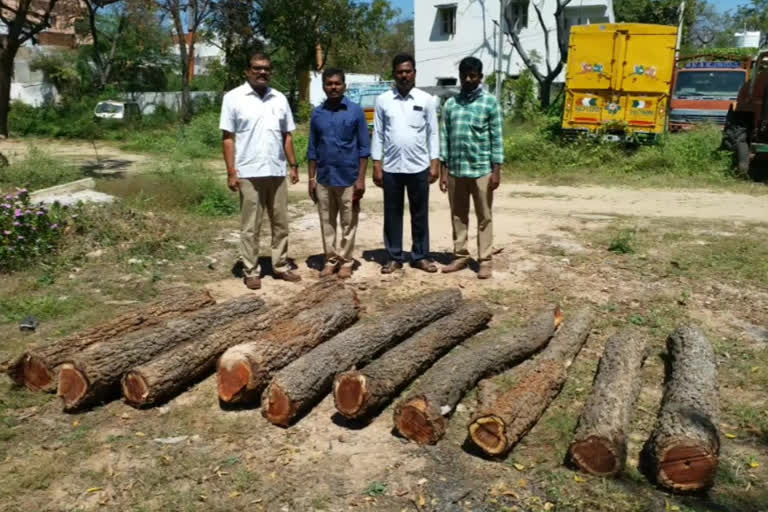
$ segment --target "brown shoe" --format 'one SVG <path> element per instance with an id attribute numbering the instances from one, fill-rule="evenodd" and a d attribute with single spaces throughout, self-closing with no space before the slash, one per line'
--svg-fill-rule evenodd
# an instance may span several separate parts
<path id="1" fill-rule="evenodd" d="M 346 279 L 351 278 L 351 277 L 353 273 L 353 269 L 352 265 L 345 265 L 340 268 L 338 272 L 338 278 L 342 279 Z"/>
<path id="2" fill-rule="evenodd" d="M 381 274 L 390 274 L 402 268 L 402 263 L 394 260 L 391 260 L 381 268 Z"/>
<path id="3" fill-rule="evenodd" d="M 459 271 L 464 269 L 468 266 L 469 258 L 463 257 L 454 259 L 451 263 L 442 267 L 441 272 L 444 273 L 450 273 Z"/>
<path id="4" fill-rule="evenodd" d="M 244 283 L 247 288 L 253 290 L 257 290 L 261 288 L 261 279 L 257 276 L 245 276 L 244 279 Z"/>
<path id="5" fill-rule="evenodd" d="M 492 265 L 490 261 L 486 261 L 479 264 L 479 269 L 477 275 L 478 279 L 487 279 L 491 278 L 493 274 L 492 271 Z"/>
<path id="6" fill-rule="evenodd" d="M 320 278 L 324 278 L 329 276 L 333 274 L 338 268 L 338 263 L 326 263 L 321 271 L 320 270 L 319 276 Z"/>
<path id="7" fill-rule="evenodd" d="M 298 282 L 302 280 L 301 276 L 295 273 L 291 270 L 287 270 L 282 272 L 278 271 L 274 271 L 273 274 L 274 278 L 284 280 L 290 282 Z"/>
<path id="8" fill-rule="evenodd" d="M 421 259 L 414 262 L 412 264 L 413 267 L 419 269 L 428 273 L 435 273 L 438 269 L 435 263 L 425 258 L 426 259 Z"/>

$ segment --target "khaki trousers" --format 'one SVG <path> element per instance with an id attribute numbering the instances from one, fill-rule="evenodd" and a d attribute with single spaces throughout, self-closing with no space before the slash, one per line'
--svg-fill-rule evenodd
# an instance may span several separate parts
<path id="1" fill-rule="evenodd" d="M 467 178 L 455 177 L 448 174 L 448 193 L 452 219 L 454 253 L 457 258 L 465 258 L 470 256 L 467 246 L 469 218 L 470 196 L 473 202 L 478 225 L 477 231 L 478 261 L 484 261 L 491 260 L 493 239 L 492 228 L 492 202 L 493 192 L 488 189 L 491 174 L 476 178 Z"/>
<path id="2" fill-rule="evenodd" d="M 359 204 L 353 201 L 354 186 L 342 187 L 326 186 L 318 183 L 316 188 L 317 202 L 319 214 L 325 259 L 326 264 L 341 264 L 345 266 L 350 266 L 354 263 L 353 254 L 358 223 Z M 341 224 L 340 242 L 337 247 L 337 216 Z"/>
<path id="3" fill-rule="evenodd" d="M 288 229 L 287 198 L 287 177 L 261 177 L 238 179 L 241 214 L 241 227 L 240 254 L 246 276 L 258 275 L 259 244 L 263 217 L 265 210 L 269 218 L 271 230 L 271 255 L 273 268 L 278 271 L 287 271 Z"/>

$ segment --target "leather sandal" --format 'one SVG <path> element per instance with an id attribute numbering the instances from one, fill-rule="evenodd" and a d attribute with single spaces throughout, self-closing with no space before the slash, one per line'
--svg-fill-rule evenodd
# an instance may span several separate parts
<path id="1" fill-rule="evenodd" d="M 391 260 L 381 268 L 381 274 L 390 274 L 398 270 L 402 269 L 402 263 L 397 261 Z"/>
<path id="2" fill-rule="evenodd" d="M 413 267 L 419 269 L 428 273 L 436 273 L 438 269 L 434 262 L 431 261 L 426 259 L 421 259 L 414 262 L 412 264 Z"/>

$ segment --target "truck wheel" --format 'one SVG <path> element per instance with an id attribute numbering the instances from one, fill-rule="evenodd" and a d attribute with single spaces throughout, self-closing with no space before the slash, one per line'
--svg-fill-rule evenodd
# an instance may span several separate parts
<path id="1" fill-rule="evenodd" d="M 758 182 L 768 182 L 768 155 L 764 154 L 758 154 L 753 158 L 749 168 L 748 175 L 751 180 Z"/>
<path id="2" fill-rule="evenodd" d="M 735 156 L 736 160 L 737 168 L 739 172 L 742 176 L 747 176 L 749 172 L 750 166 L 750 155 L 749 146 L 746 141 L 737 141 L 735 148 Z"/>
<path id="3" fill-rule="evenodd" d="M 750 157 L 749 150 L 748 133 L 745 126 L 733 122 L 726 125 L 723 136 L 723 146 L 733 151 L 734 161 L 740 175 L 746 177 L 748 174 Z"/>

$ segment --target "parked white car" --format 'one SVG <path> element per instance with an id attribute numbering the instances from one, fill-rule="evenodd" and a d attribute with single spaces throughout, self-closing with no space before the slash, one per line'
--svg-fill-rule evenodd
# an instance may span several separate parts
<path id="1" fill-rule="evenodd" d="M 140 118 L 141 112 L 139 106 L 136 102 L 114 100 L 98 101 L 94 110 L 94 117 L 101 119 L 110 119 L 126 121 Z"/>

